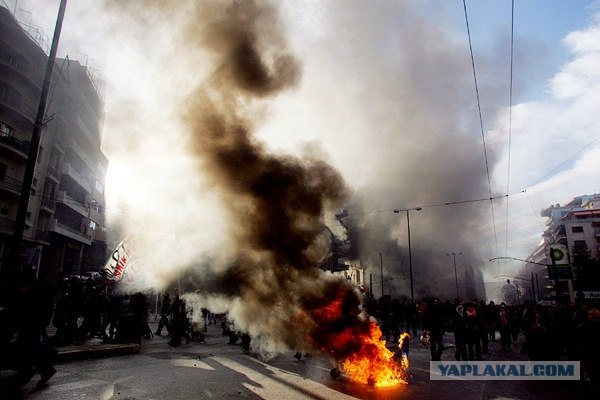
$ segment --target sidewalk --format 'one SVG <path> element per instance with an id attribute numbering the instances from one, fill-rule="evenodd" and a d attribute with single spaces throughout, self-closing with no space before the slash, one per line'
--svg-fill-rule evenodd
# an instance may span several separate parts
<path id="1" fill-rule="evenodd" d="M 153 339 L 142 339 L 142 344 L 132 343 L 115 344 L 117 343 L 103 344 L 101 339 L 93 338 L 86 340 L 82 346 L 72 345 L 61 347 L 55 347 L 58 352 L 56 363 L 60 363 L 88 359 L 119 356 L 134 354 L 139 354 L 142 347 L 151 344 L 162 344 L 167 345 L 168 337 L 155 335 Z M 149 323 L 152 333 L 156 331 L 159 322 L 150 320 Z M 54 327 L 50 326 L 47 330 L 50 337 L 54 334 Z M 164 330 L 162 335 L 166 335 L 166 330 Z"/>

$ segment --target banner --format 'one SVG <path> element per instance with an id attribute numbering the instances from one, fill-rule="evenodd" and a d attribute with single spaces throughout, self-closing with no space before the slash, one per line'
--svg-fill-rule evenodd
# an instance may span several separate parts
<path id="1" fill-rule="evenodd" d="M 102 271 L 106 278 L 115 282 L 118 282 L 122 280 L 131 252 L 133 240 L 126 238 L 118 245 L 109 258 Z"/>

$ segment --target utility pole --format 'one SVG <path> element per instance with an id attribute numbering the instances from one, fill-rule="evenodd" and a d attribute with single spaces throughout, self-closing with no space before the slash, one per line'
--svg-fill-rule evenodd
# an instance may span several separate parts
<path id="1" fill-rule="evenodd" d="M 451 252 L 453 253 L 448 253 L 445 255 L 451 255 L 453 256 L 453 260 L 455 276 L 456 291 L 457 299 L 459 299 L 460 298 L 458 284 L 457 272 L 456 261 L 456 255 L 462 255 L 462 253 L 457 253 Z"/>
<path id="2" fill-rule="evenodd" d="M 11 245 L 9 260 L 9 268 L 14 270 L 20 268 L 20 255 L 24 232 L 32 185 L 41 137 L 41 133 L 49 90 L 63 21 L 67 2 L 66 0 L 61 0 L 56 22 L 53 39 L 48 60 L 39 104 L 36 118 L 34 124 L 32 136 L 20 196 L 13 234 L 12 247 Z"/>
<path id="3" fill-rule="evenodd" d="M 422 207 L 414 207 L 416 208 L 402 209 L 394 209 L 393 212 L 398 213 L 405 210 L 407 219 L 407 237 L 408 241 L 409 263 L 409 272 L 410 282 L 411 300 L 414 304 L 414 296 L 413 273 L 412 262 L 411 239 L 411 235 L 410 224 L 409 211 L 418 211 L 422 210 Z"/>
<path id="4" fill-rule="evenodd" d="M 383 298 L 384 294 L 384 284 L 383 267 L 382 254 L 383 253 L 379 252 L 380 258 L 380 262 L 381 280 L 381 295 Z"/>
<path id="5" fill-rule="evenodd" d="M 536 298 L 535 287 L 534 278 L 534 274 L 535 273 L 531 272 L 531 280 L 532 298 L 534 303 L 538 302 L 537 301 Z"/>

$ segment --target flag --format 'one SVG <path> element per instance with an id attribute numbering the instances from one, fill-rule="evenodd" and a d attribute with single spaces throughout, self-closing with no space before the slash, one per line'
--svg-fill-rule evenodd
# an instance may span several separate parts
<path id="1" fill-rule="evenodd" d="M 117 282 L 122 280 L 131 252 L 132 244 L 132 239 L 126 238 L 118 245 L 109 258 L 102 270 L 107 279 Z"/>

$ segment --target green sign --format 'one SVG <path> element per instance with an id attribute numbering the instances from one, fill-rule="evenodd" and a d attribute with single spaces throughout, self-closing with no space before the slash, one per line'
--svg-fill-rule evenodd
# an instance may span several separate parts
<path id="1" fill-rule="evenodd" d="M 572 279 L 572 267 L 568 264 L 560 264 L 558 265 L 547 265 L 548 269 L 548 277 L 550 280 L 563 279 Z"/>
<path id="2" fill-rule="evenodd" d="M 572 269 L 569 263 L 569 259 L 567 254 L 567 250 L 566 246 L 559 244 L 555 244 L 548 246 L 547 251 L 552 264 L 547 264 L 548 270 L 548 277 L 552 280 L 563 279 L 565 280 L 572 279 Z"/>

